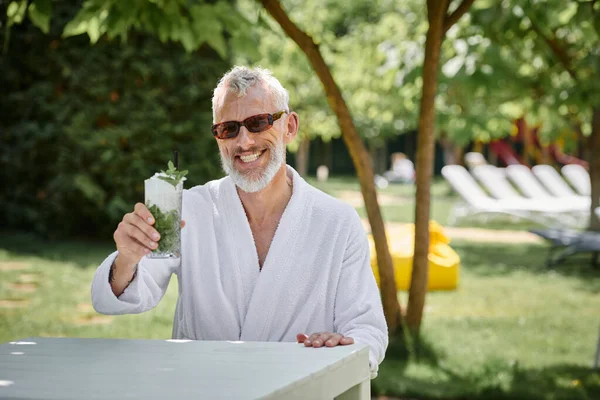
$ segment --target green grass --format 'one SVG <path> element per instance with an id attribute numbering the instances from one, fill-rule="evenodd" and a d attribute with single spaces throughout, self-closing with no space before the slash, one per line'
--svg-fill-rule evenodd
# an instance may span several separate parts
<path id="1" fill-rule="evenodd" d="M 0 308 L 0 342 L 4 342 L 34 336 L 102 337 L 123 338 L 167 338 L 171 337 L 172 321 L 177 295 L 177 284 L 175 278 L 163 300 L 156 309 L 144 314 L 101 318 L 91 307 L 90 289 L 91 281 L 96 268 L 103 259 L 114 250 L 114 245 L 72 241 L 50 242 L 40 240 L 30 235 L 16 234 L 12 235 L 0 234 L 0 266 L 8 262 L 26 266 L 25 270 L 0 271 L 0 300 L 29 300 L 28 306 L 17 308 Z M 37 290 L 32 293 L 23 292 L 14 288 L 11 284 L 32 281 Z"/>
<path id="2" fill-rule="evenodd" d="M 564 265 L 552 271 L 542 266 L 546 253 L 544 247 L 532 245 L 475 245 L 462 242 L 452 244 L 462 258 L 461 283 L 456 292 L 435 292 L 428 295 L 423 327 L 423 342 L 419 357 L 411 356 L 396 342 L 391 345 L 379 376 L 373 383 L 374 391 L 381 394 L 410 396 L 419 398 L 460 399 L 600 399 L 600 373 L 591 370 L 600 321 L 600 271 L 589 267 L 587 258 L 577 258 L 574 263 Z M 402 294 L 402 304 L 406 304 L 406 295 Z"/>
<path id="3" fill-rule="evenodd" d="M 459 290 L 449 292 L 436 292 L 428 294 L 423 327 L 423 341 L 416 356 L 408 353 L 398 340 L 392 341 L 378 378 L 373 383 L 373 393 L 426 399 L 600 399 L 600 374 L 590 369 L 598 332 L 600 301 L 600 271 L 592 269 L 584 256 L 554 270 L 544 269 L 545 247 L 532 245 L 479 245 L 457 241 L 453 246 L 463 258 Z M 112 249 L 112 245 L 73 241 L 47 242 L 28 235 L 0 235 L 0 265 L 19 263 L 28 269 L 17 271 L 0 271 L 0 299 L 30 300 L 27 308 L 0 308 L 0 342 L 37 336 L 140 338 L 170 338 L 178 285 L 174 281 L 158 308 L 144 314 L 111 317 L 96 324 L 97 314 L 89 308 L 91 279 L 98 264 Z M 30 293 L 21 293 L 10 285 L 24 280 L 37 282 L 37 291 Z M 400 293 L 402 304 L 406 304 L 406 293 Z"/>

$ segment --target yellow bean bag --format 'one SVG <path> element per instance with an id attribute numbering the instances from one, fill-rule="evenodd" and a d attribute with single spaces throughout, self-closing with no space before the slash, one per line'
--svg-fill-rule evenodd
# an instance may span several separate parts
<path id="1" fill-rule="evenodd" d="M 452 290 L 457 288 L 459 278 L 460 260 L 458 255 L 449 245 L 449 238 L 443 233 L 443 227 L 434 221 L 430 221 L 429 271 L 428 290 Z M 398 290 L 409 290 L 412 270 L 414 243 L 414 224 L 407 224 L 392 233 L 387 232 L 388 241 L 393 262 L 396 283 Z M 379 287 L 380 280 L 374 243 L 372 238 L 369 234 L 369 239 L 371 251 L 371 264 L 376 281 Z"/>

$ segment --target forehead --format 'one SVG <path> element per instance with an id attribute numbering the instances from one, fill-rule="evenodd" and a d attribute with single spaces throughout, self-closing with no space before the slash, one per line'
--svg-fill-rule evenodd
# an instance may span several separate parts
<path id="1" fill-rule="evenodd" d="M 218 122 L 233 120 L 242 120 L 250 116 L 263 113 L 273 113 L 279 111 L 273 109 L 273 101 L 269 93 L 262 86 L 255 86 L 248 89 L 245 95 L 240 98 L 237 93 L 230 92 L 228 89 L 222 99 L 220 106 L 216 111 L 216 115 Z"/>

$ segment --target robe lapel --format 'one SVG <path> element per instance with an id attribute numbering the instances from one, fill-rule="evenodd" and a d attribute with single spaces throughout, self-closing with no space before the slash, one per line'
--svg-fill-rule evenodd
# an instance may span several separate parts
<path id="1" fill-rule="evenodd" d="M 310 196 L 307 197 L 306 182 L 289 166 L 287 170 L 293 173 L 293 194 L 281 218 L 264 264 L 253 289 L 244 324 L 242 325 L 241 340 L 260 341 L 266 341 L 281 340 L 275 333 L 273 325 L 278 318 L 277 312 L 278 304 L 287 301 L 289 286 L 284 284 L 294 265 L 298 255 L 293 252 L 299 233 L 304 225 L 303 220 L 306 216 L 311 206 Z M 285 325 L 290 321 L 278 321 Z"/>
<path id="2" fill-rule="evenodd" d="M 252 233 L 242 204 L 237 192 L 235 185 L 231 179 L 227 178 L 227 183 L 224 188 L 223 205 L 223 211 L 226 216 L 230 236 L 232 240 L 229 243 L 231 253 L 235 264 L 226 269 L 235 273 L 235 277 L 222 276 L 222 280 L 234 279 L 239 278 L 241 290 L 232 294 L 238 298 L 235 301 L 239 318 L 240 335 L 247 314 L 249 302 L 259 274 L 259 266 L 258 257 Z"/>

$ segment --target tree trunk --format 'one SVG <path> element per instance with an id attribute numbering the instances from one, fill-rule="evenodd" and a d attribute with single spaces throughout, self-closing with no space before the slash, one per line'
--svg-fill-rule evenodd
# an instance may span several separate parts
<path id="1" fill-rule="evenodd" d="M 591 184 L 591 207 L 590 224 L 589 229 L 595 231 L 600 231 L 600 220 L 593 211 L 600 206 L 600 106 L 593 109 L 592 132 L 589 138 L 590 145 L 588 147 L 590 151 L 588 152 L 589 156 L 588 160 Z"/>
<path id="2" fill-rule="evenodd" d="M 297 27 L 289 18 L 277 0 L 259 0 L 265 9 L 269 12 L 287 34 L 299 47 L 305 54 L 323 85 L 328 101 L 338 120 L 344 141 L 349 151 L 357 173 L 375 245 L 377 256 L 377 262 L 381 279 L 381 292 L 384 311 L 390 334 L 394 334 L 400 326 L 401 311 L 398 299 L 391 255 L 388 246 L 385 229 L 375 189 L 373 171 L 368 153 L 356 129 L 342 94 L 321 54 L 319 49 L 311 37 Z"/>
<path id="3" fill-rule="evenodd" d="M 300 141 L 297 153 L 296 154 L 296 165 L 297 171 L 301 177 L 307 177 L 308 168 L 310 141 L 308 135 L 303 135 Z"/>
<path id="4" fill-rule="evenodd" d="M 427 2 L 429 27 L 426 38 L 425 53 L 423 68 L 423 85 L 418 130 L 416 166 L 416 191 L 414 256 L 406 319 L 407 326 L 412 333 L 418 335 L 424 307 L 428 280 L 429 226 L 430 202 L 430 183 L 433 171 L 434 153 L 434 127 L 435 111 L 434 104 L 437 87 L 440 51 L 443 38 L 445 34 L 443 28 L 448 7 L 448 0 L 430 0 Z"/>

